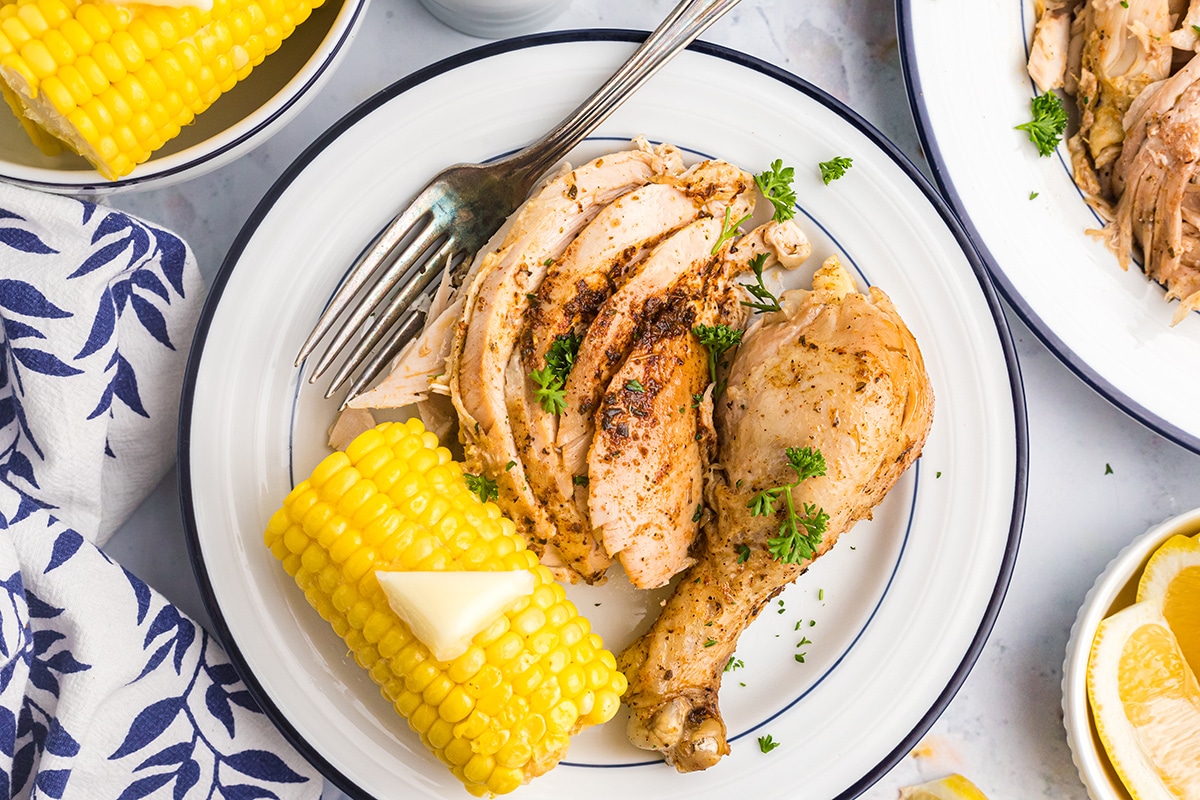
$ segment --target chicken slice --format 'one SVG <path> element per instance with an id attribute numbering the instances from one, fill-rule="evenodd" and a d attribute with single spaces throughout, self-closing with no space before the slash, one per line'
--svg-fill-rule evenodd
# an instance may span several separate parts
<path id="1" fill-rule="evenodd" d="M 654 178 L 656 182 L 625 194 L 599 212 L 548 271 L 533 299 L 519 343 L 520 362 L 506 384 L 508 412 L 513 435 L 531 490 L 556 527 L 556 547 L 566 566 L 587 582 L 598 580 L 612 561 L 591 533 L 591 526 L 574 500 L 575 476 L 558 468 L 562 464 L 554 450 L 560 415 L 544 407 L 538 396 L 539 385 L 530 376 L 545 366 L 547 354 L 560 338 L 581 335 L 613 290 L 637 269 L 652 247 L 676 229 L 704 214 L 723 216 L 725 206 L 754 188 L 753 176 L 725 162 L 705 160 L 678 176 L 670 175 Z M 569 407 L 562 410 L 564 416 L 577 413 Z"/>
<path id="2" fill-rule="evenodd" d="M 1181 300 L 1172 320 L 1174 325 L 1200 306 L 1200 233 L 1195 225 L 1200 219 L 1200 192 L 1195 184 L 1200 177 L 1200 56 L 1194 56 L 1185 67 L 1170 78 L 1148 88 L 1130 110 L 1127 120 L 1129 134 L 1113 178 L 1123 189 L 1113 220 L 1104 228 L 1103 237 L 1109 248 L 1115 253 L 1122 268 L 1127 268 L 1135 247 L 1140 248 L 1146 275 L 1167 287 L 1167 300 Z"/>
<path id="3" fill-rule="evenodd" d="M 657 303 L 653 317 L 643 321 L 624 361 L 614 374 L 595 416 L 596 429 L 588 456 L 588 513 L 606 551 L 618 557 L 631 583 L 641 589 L 662 586 L 687 563 L 687 552 L 697 532 L 702 510 L 702 466 L 697 434 L 697 401 L 710 381 L 707 357 L 692 331 L 694 325 L 726 322 L 710 279 L 723 259 L 711 253 L 722 233 L 722 222 L 711 217 L 704 222 L 705 237 L 698 242 L 707 257 L 699 270 L 685 273 Z M 738 308 L 734 299 L 724 309 L 732 313 Z"/>
<path id="4" fill-rule="evenodd" d="M 529 199 L 516 213 L 503 246 L 482 256 L 463 300 L 462 313 L 447 361 L 448 384 L 458 417 L 460 438 L 469 470 L 485 474 L 498 484 L 500 506 L 517 523 L 535 551 L 544 556 L 555 532 L 543 509 L 533 498 L 509 425 L 506 400 L 506 381 L 512 373 L 518 335 L 529 307 L 529 295 L 537 290 L 551 262 L 558 259 L 585 224 L 617 197 L 650 181 L 656 175 L 682 171 L 682 160 L 674 147 L 643 147 L 606 155 L 583 166 L 560 174 Z M 556 563 L 557 553 L 549 554 L 549 563 Z"/>
<path id="5" fill-rule="evenodd" d="M 587 459 L 595 430 L 594 415 L 613 376 L 622 364 L 637 332 L 640 320 L 652 315 L 659 301 L 681 275 L 700 268 L 711 259 L 712 229 L 721 225 L 715 218 L 705 218 L 685 226 L 659 244 L 645 260 L 638 271 L 604 303 L 586 332 L 565 387 L 565 398 L 568 408 L 577 412 L 560 418 L 555 450 L 561 459 L 559 472 L 572 476 L 587 474 Z M 744 216 L 751 208 L 747 201 L 734 205 L 731 215 Z"/>
<path id="6" fill-rule="evenodd" d="M 779 260 L 768 241 L 784 245 L 783 256 L 789 260 L 795 255 L 798 242 L 784 227 L 771 222 L 728 246 L 699 269 L 684 274 L 661 299 L 655 301 L 656 313 L 642 323 L 620 369 L 615 373 L 595 415 L 596 430 L 588 457 L 588 507 L 590 518 L 607 552 L 618 557 L 632 585 L 645 589 L 660 587 L 693 562 L 688 554 L 704 516 L 703 485 L 711 464 L 715 434 L 711 433 L 712 381 L 708 352 L 694 333 L 695 326 L 727 325 L 740 331 L 747 315 L 733 277 L 749 270 L 752 258 L 768 255 L 768 265 Z"/>
<path id="7" fill-rule="evenodd" d="M 681 772 L 708 768 L 730 750 L 717 703 L 723 668 L 734 651 L 739 635 L 774 595 L 798 577 L 812 560 L 784 564 L 768 553 L 768 540 L 780 533 L 781 516 L 752 516 L 753 497 L 760 491 L 794 482 L 785 454 L 788 447 L 812 447 L 824 454 L 827 474 L 800 482 L 791 492 L 797 509 L 811 503 L 828 514 L 827 526 L 812 558 L 827 552 L 839 536 L 871 512 L 920 452 L 932 419 L 933 396 L 917 344 L 884 292 L 872 287 L 866 295 L 855 292 L 850 275 L 832 258 L 815 274 L 812 291 L 785 292 L 782 310 L 755 321 L 734 360 L 724 397 L 718 403 L 719 458 L 726 475 L 710 487 L 710 502 L 716 510 L 715 524 L 707 525 L 694 564 L 684 573 L 655 624 L 617 659 L 630 682 L 624 700 L 632 711 L 627 730 L 633 744 L 658 751 Z"/>

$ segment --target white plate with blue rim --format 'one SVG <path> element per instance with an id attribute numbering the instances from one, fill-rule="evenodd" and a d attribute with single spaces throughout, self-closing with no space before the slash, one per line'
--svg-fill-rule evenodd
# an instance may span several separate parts
<path id="1" fill-rule="evenodd" d="M 1123 272 L 1113 254 L 1087 231 L 1103 227 L 1103 221 L 1088 207 L 1074 183 L 1065 142 L 1050 157 L 1041 157 L 1025 133 L 1014 127 L 1031 119 L 1030 102 L 1037 92 L 1025 68 L 1035 17 L 1033 0 L 950 4 L 929 0 L 897 0 L 902 59 L 914 115 L 936 182 L 974 239 L 998 289 L 1020 317 L 1060 360 L 1108 400 L 1158 433 L 1193 451 L 1200 452 L 1200 372 L 1200 314 L 1192 314 L 1172 328 L 1171 321 L 1177 304 L 1164 301 L 1165 289 L 1148 280 L 1136 264 Z"/>
<path id="2" fill-rule="evenodd" d="M 730 50 L 699 44 L 670 63 L 571 157 L 574 162 L 624 147 L 636 135 L 677 144 L 693 159 L 715 155 L 758 173 L 777 158 L 797 169 L 798 218 L 815 245 L 812 260 L 789 278 L 801 284 L 826 255 L 838 253 L 860 281 L 887 290 L 919 340 L 936 394 L 935 422 L 923 455 L 876 511 L 771 604 L 743 636 L 720 696 L 734 752 L 705 773 L 683 775 L 626 741 L 621 718 L 576 737 L 563 764 L 514 793 L 521 798 L 652 796 L 663 798 L 727 797 L 733 792 L 788 798 L 800 772 L 807 797 L 848 798 L 860 794 L 906 754 L 949 702 L 969 671 L 996 617 L 1015 559 L 1025 500 L 1026 428 L 1018 367 L 997 299 L 964 231 L 917 170 L 879 133 L 828 95 L 781 70 Z M 285 736 L 351 797 L 464 797 L 460 784 L 424 748 L 262 545 L 261 530 L 286 493 L 328 452 L 323 441 L 335 409 L 291 362 L 343 273 L 365 242 L 439 169 L 457 161 L 485 161 L 517 148 L 549 129 L 631 53 L 638 35 L 608 31 L 548 34 L 486 46 L 425 69 L 380 93 L 335 125 L 286 172 L 242 230 L 210 293 L 188 368 L 181 423 L 180 476 L 189 545 L 214 624 L 246 682 Z M 613 650 L 626 645 L 649 621 L 662 594 L 635 592 L 618 576 L 602 587 L 568 590 Z M 854 160 L 844 177 L 825 185 L 817 165 L 838 155 Z M 764 753 L 757 740 L 769 736 L 779 746 Z M 754 115 L 717 112 L 754 107 Z"/>

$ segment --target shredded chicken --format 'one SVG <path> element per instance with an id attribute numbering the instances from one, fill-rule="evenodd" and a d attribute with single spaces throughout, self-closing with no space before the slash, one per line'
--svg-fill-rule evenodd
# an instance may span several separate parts
<path id="1" fill-rule="evenodd" d="M 1035 30 L 1028 69 L 1042 92 L 1061 86 L 1076 98 L 1080 128 L 1067 140 L 1074 178 L 1087 201 L 1106 222 L 1103 231 L 1095 232 L 1115 254 L 1122 269 L 1137 259 L 1148 277 L 1163 285 L 1167 301 L 1179 300 L 1171 322 L 1177 324 L 1200 305 L 1200 195 L 1195 190 L 1200 150 L 1200 40 L 1200 0 L 1053 0 L 1042 12 Z M 1070 18 L 1070 34 L 1064 51 L 1062 33 L 1065 18 Z"/>
<path id="2" fill-rule="evenodd" d="M 1071 39 L 1071 28 L 1075 12 L 1083 0 L 1057 0 L 1046 4 L 1036 23 L 1027 67 L 1030 75 L 1041 93 L 1063 87 L 1066 81 Z"/>
<path id="3" fill-rule="evenodd" d="M 1139 93 L 1147 86 L 1168 76 L 1173 58 L 1169 38 L 1174 20 L 1166 0 L 1090 0 L 1079 7 L 1073 34 L 1081 38 L 1081 64 L 1076 97 L 1080 113 L 1080 129 L 1069 139 L 1068 146 L 1077 175 L 1083 173 L 1083 184 L 1092 202 L 1105 217 L 1111 217 L 1109 181 L 1112 165 L 1120 155 L 1124 134 L 1123 116 Z"/>
<path id="4" fill-rule="evenodd" d="M 1200 305 L 1200 230 L 1196 227 L 1200 210 L 1200 188 L 1196 184 L 1200 171 L 1200 57 L 1195 57 L 1177 75 L 1148 89 L 1139 100 L 1139 114 L 1131 121 L 1128 145 L 1119 162 L 1116 175 L 1123 187 L 1113 222 L 1104 229 L 1105 240 L 1125 268 L 1136 243 L 1142 254 L 1143 267 L 1147 275 L 1167 287 L 1167 300 L 1180 299 L 1173 321 L 1177 323 Z"/>

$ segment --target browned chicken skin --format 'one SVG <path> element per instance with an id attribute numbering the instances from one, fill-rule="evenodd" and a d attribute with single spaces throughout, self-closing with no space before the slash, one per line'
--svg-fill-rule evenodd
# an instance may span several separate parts
<path id="1" fill-rule="evenodd" d="M 827 474 L 803 481 L 791 492 L 797 508 L 813 503 L 829 515 L 827 527 L 813 559 L 828 551 L 839 536 L 870 513 L 920 453 L 932 419 L 933 395 L 917 344 L 885 294 L 873 287 L 868 294 L 855 293 L 852 279 L 833 257 L 817 272 L 813 290 L 785 293 L 782 310 L 754 322 L 731 366 L 728 386 L 716 405 L 720 464 L 726 474 L 710 481 L 708 499 L 717 519 L 706 528 L 693 565 L 684 573 L 655 624 L 617 659 L 630 681 L 624 700 L 632 711 L 628 731 L 633 744 L 658 751 L 681 772 L 706 769 L 730 751 L 717 701 L 723 672 L 740 634 L 771 598 L 802 574 L 812 560 L 784 564 L 769 554 L 766 542 L 780 531 L 781 515 L 751 516 L 752 498 L 760 491 L 795 481 L 784 454 L 787 448 L 817 447 L 825 457 Z"/>

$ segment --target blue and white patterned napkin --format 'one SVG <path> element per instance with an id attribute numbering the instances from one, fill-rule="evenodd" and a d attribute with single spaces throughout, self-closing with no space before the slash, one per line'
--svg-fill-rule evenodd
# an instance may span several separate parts
<path id="1" fill-rule="evenodd" d="M 234 799 L 319 797 L 323 781 L 263 717 L 214 638 L 98 549 L 169 470 L 175 458 L 175 436 L 182 372 L 205 291 L 193 255 L 182 240 L 167 231 L 93 203 L 37 193 L 0 183 L 0 505 L 0 797 Z"/>

